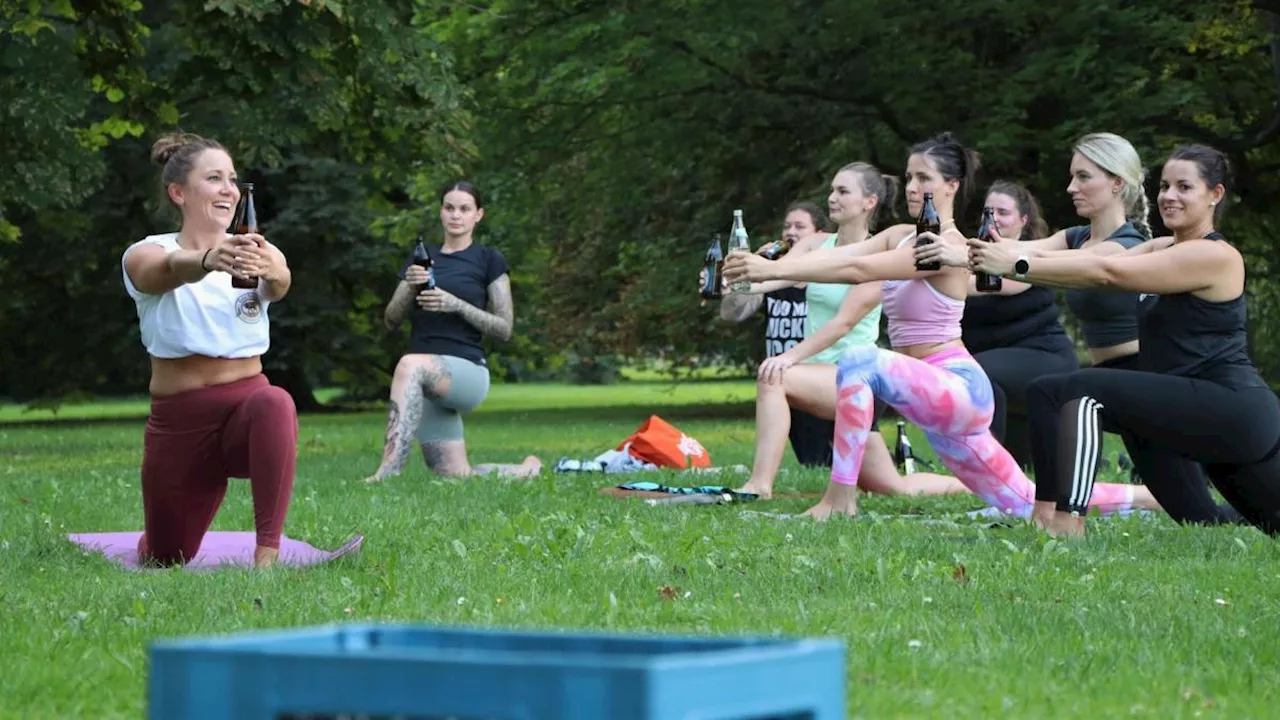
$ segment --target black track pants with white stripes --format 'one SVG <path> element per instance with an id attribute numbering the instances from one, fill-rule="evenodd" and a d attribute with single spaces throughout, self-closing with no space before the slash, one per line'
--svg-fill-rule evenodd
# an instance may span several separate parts
<path id="1" fill-rule="evenodd" d="M 1092 368 L 1037 379 L 1027 391 L 1038 499 L 1055 500 L 1059 511 L 1086 513 L 1105 431 L 1120 434 L 1138 473 L 1166 512 L 1178 522 L 1210 524 L 1239 522 L 1239 516 L 1269 533 L 1280 534 L 1280 402 L 1268 387 L 1235 388 L 1208 380 L 1129 370 Z M 1224 508 L 1214 502 L 1205 481 L 1206 474 L 1232 507 Z"/>

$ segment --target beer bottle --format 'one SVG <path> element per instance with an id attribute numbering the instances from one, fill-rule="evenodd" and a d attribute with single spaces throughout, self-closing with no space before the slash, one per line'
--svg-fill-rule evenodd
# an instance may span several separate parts
<path id="1" fill-rule="evenodd" d="M 895 463 L 902 468 L 903 473 L 908 475 L 915 473 L 915 460 L 909 440 L 906 433 L 904 421 L 900 419 L 897 423 L 897 433 L 896 444 L 894 454 Z"/>
<path id="2" fill-rule="evenodd" d="M 244 183 L 244 194 L 242 200 L 242 209 L 238 216 L 234 234 L 255 234 L 259 231 L 253 194 L 254 185 L 250 183 Z M 258 278 L 252 277 L 246 279 L 235 273 L 232 273 L 231 285 L 235 288 L 244 289 L 255 289 L 258 285 Z"/>
<path id="3" fill-rule="evenodd" d="M 772 261 L 780 258 L 786 254 L 792 248 L 794 244 L 792 240 L 784 238 L 770 243 L 765 249 L 760 252 L 761 256 Z"/>
<path id="4" fill-rule="evenodd" d="M 706 252 L 703 283 L 700 289 L 700 298 L 707 300 L 722 299 L 723 271 L 723 265 L 724 255 L 721 243 L 721 235 L 717 232 Z"/>
<path id="5" fill-rule="evenodd" d="M 975 279 L 976 289 L 980 292 L 999 292 L 1002 288 L 1002 277 L 982 272 L 977 272 Z M 978 239 L 990 242 L 994 242 L 993 236 L 995 231 L 994 211 L 992 207 L 984 207 L 982 222 L 977 235 Z"/>
<path id="6" fill-rule="evenodd" d="M 927 232 L 941 236 L 941 221 L 934 205 L 932 193 L 925 192 L 922 207 L 916 223 L 917 236 Z M 918 271 L 932 271 L 941 269 L 941 261 L 935 261 L 923 264 L 917 261 L 915 266 Z M 917 247 L 935 242 L 930 239 L 920 239 L 918 236 L 915 245 Z"/>
<path id="7" fill-rule="evenodd" d="M 416 288 L 417 292 L 434 289 L 436 288 L 436 282 L 434 276 L 434 271 L 433 262 L 429 252 L 421 236 L 420 235 L 411 257 L 411 263 L 425 269 L 428 276 L 427 281 L 422 285 Z"/>
<path id="8" fill-rule="evenodd" d="M 730 235 L 729 251 L 741 250 L 746 252 L 750 252 L 749 238 L 743 220 L 743 211 L 736 208 L 733 212 L 733 223 Z M 749 281 L 743 280 L 733 284 L 730 289 L 734 292 L 749 292 L 751 284 Z"/>

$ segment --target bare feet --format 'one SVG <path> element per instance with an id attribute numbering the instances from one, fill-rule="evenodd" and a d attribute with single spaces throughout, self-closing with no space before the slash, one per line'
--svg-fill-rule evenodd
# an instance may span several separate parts
<path id="1" fill-rule="evenodd" d="M 264 569 L 273 566 L 277 561 L 279 552 L 278 548 L 273 548 L 262 546 L 256 546 L 254 554 L 254 569 Z"/>
<path id="2" fill-rule="evenodd" d="M 821 522 L 826 520 L 833 515 L 851 517 L 855 517 L 857 513 L 857 488 L 853 485 L 832 482 L 828 486 L 821 501 L 816 505 L 802 514 Z"/>
<path id="3" fill-rule="evenodd" d="M 1055 513 L 1053 517 L 1043 528 L 1050 537 L 1059 538 L 1083 538 L 1086 533 L 1085 517 L 1077 514 L 1059 511 Z"/>
<path id="4" fill-rule="evenodd" d="M 750 480 L 735 492 L 740 493 L 748 493 L 756 495 L 761 499 L 771 499 L 772 495 L 772 486 L 763 482 L 758 482 L 753 479 L 748 479 Z"/>
<path id="5" fill-rule="evenodd" d="M 1056 514 L 1056 504 L 1052 501 L 1043 501 L 1037 500 L 1034 504 L 1031 519 L 1034 526 L 1039 529 L 1043 530 L 1047 529 L 1052 522 Z"/>
<path id="6" fill-rule="evenodd" d="M 521 464 L 507 464 L 489 463 L 479 464 L 472 467 L 472 474 L 483 475 L 496 474 L 503 477 L 527 478 L 539 475 L 542 470 L 542 463 L 538 457 L 530 455 L 525 458 Z"/>
<path id="7" fill-rule="evenodd" d="M 508 474 L 514 477 L 531 477 L 539 475 L 542 470 L 542 463 L 538 457 L 530 455 L 526 457 L 520 465 L 512 466 L 511 470 Z"/>
<path id="8" fill-rule="evenodd" d="M 825 521 L 832 516 L 856 517 L 857 513 L 856 502 L 838 508 L 828 503 L 824 500 L 800 515 L 803 517 L 809 517 L 819 522 Z"/>

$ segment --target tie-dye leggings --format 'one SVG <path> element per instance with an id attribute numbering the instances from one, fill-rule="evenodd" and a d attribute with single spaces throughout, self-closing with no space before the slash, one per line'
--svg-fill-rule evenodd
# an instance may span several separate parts
<path id="1" fill-rule="evenodd" d="M 964 348 L 947 349 L 921 359 L 867 345 L 850 348 L 838 361 L 834 456 L 831 481 L 855 486 L 873 416 L 873 404 L 876 397 L 894 408 L 907 420 L 922 428 L 941 461 L 964 485 L 990 505 L 1016 517 L 1029 518 L 1035 499 L 1035 488 L 1003 446 L 995 440 L 989 430 L 993 409 L 992 385 L 980 366 Z M 1090 506 L 1106 514 L 1132 508 L 1135 486 L 1125 484 L 1096 484 Z"/>

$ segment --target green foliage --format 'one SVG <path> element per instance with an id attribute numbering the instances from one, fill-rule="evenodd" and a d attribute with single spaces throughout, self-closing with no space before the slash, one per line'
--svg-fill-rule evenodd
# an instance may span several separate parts
<path id="1" fill-rule="evenodd" d="M 1110 129 L 1134 141 L 1153 172 L 1174 144 L 1196 138 L 1232 150 L 1242 166 L 1273 149 L 1272 139 L 1249 129 L 1270 119 L 1278 92 L 1266 46 L 1273 35 L 1248 2 L 1214 6 L 1012 3 L 996 0 L 965 3 L 865 1 L 815 4 L 801 12 L 784 4 L 689 0 L 674 10 L 666 6 L 633 6 L 625 13 L 599 0 L 536 7 L 500 0 L 480 9 L 461 5 L 443 24 L 442 35 L 458 49 L 459 69 L 483 108 L 477 128 L 485 175 L 505 183 L 506 227 L 545 249 L 525 256 L 543 282 L 529 289 L 536 309 L 533 321 L 555 347 L 579 346 L 631 355 L 664 353 L 678 369 L 721 352 L 745 361 L 759 358 L 758 326 L 727 327 L 695 303 L 692 284 L 709 234 L 727 230 L 732 208 L 743 207 L 757 245 L 777 231 L 784 206 L 797 199 L 823 200 L 833 170 L 852 160 L 869 160 L 892 174 L 903 169 L 908 145 L 949 129 L 984 155 L 983 183 L 1002 177 L 1025 181 L 1035 190 L 1056 228 L 1079 222 L 1063 190 L 1072 141 L 1085 132 Z M 1227 231 L 1252 244 L 1253 217 L 1242 211 Z M 1269 185 L 1273 170 L 1241 179 L 1241 195 Z M 962 228 L 976 224 L 973 205 L 961 218 Z"/>
<path id="2" fill-rule="evenodd" d="M 296 266 L 294 293 L 271 311 L 280 331 L 269 364 L 301 396 L 316 382 L 340 382 L 357 397 L 381 396 L 405 336 L 383 330 L 380 316 L 405 251 L 415 235 L 438 233 L 435 190 L 446 180 L 466 176 L 484 189 L 488 208 L 478 238 L 500 249 L 511 263 L 517 319 L 513 341 L 490 348 L 495 377 L 516 381 L 565 377 L 607 383 L 610 363 L 656 358 L 674 375 L 730 361 L 748 367 L 761 357 L 760 320 L 730 326 L 693 296 L 693 283 L 710 233 L 727 231 L 733 208 L 743 208 L 756 246 L 778 233 L 783 208 L 799 198 L 823 203 L 831 174 L 846 162 L 863 159 L 897 175 L 910 144 L 947 129 L 983 154 L 982 186 L 1000 177 L 1032 186 L 1055 229 L 1079 222 L 1064 191 L 1072 141 L 1085 131 L 1116 131 L 1136 143 L 1148 168 L 1147 191 L 1153 201 L 1161 158 L 1178 142 L 1204 141 L 1229 151 L 1238 173 L 1224 228 L 1250 258 L 1254 354 L 1269 376 L 1280 378 L 1280 291 L 1275 290 L 1270 260 L 1278 250 L 1268 199 L 1280 191 L 1277 4 L 1239 0 L 1217 4 L 968 2 L 864 0 L 807 4 L 689 0 L 664 4 L 492 0 L 486 4 L 241 0 L 145 6 L 133 0 L 47 4 L 0 1 L 0 161 L 0 277 L 7 292 L 0 333 L 15 340 L 0 360 L 0 394 L 41 398 L 78 389 L 138 388 L 146 374 L 130 307 L 118 285 L 118 254 L 130 241 L 172 227 L 154 198 L 156 169 L 145 162 L 149 142 L 178 127 L 224 140 L 246 178 L 259 182 L 264 226 Z M 961 228 L 974 229 L 976 204 L 960 215 Z"/>
<path id="3" fill-rule="evenodd" d="M 457 172 L 469 154 L 467 95 L 452 73 L 448 54 L 421 25 L 432 5 L 395 3 L 273 2 L 260 0 L 143 7 L 137 3 L 99 3 L 96 16 L 70 14 L 50 31 L 40 22 L 20 24 L 26 33 L 0 35 L 1 88 L 23 101 L 5 104 L 0 131 L 0 156 L 12 170 L 0 178 L 0 237 L 23 241 L 0 245 L 0 283 L 10 291 L 0 328 L 8 346 L 0 362 L 0 394 L 19 398 L 56 397 L 77 388 L 104 392 L 145 387 L 145 356 L 137 341 L 136 318 L 121 285 L 119 259 L 125 246 L 149 234 L 175 229 L 171 215 L 156 200 L 158 169 L 147 162 L 151 141 L 176 127 L 219 139 L 230 149 L 244 180 L 256 181 L 263 230 L 289 257 L 297 281 L 289 298 L 271 309 L 275 328 L 266 368 L 308 406 L 312 384 L 341 368 L 356 391 L 384 386 L 402 340 L 383 332 L 380 318 L 411 230 L 422 222 L 411 206 L 425 202 L 429 183 Z"/>

